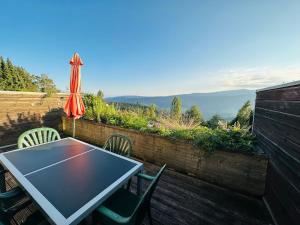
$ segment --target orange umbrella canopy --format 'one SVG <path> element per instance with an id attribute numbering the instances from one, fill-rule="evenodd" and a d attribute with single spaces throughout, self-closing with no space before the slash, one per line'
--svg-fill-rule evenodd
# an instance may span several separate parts
<path id="1" fill-rule="evenodd" d="M 85 112 L 85 107 L 82 100 L 80 93 L 81 87 L 81 76 L 80 69 L 83 64 L 83 63 L 78 53 L 75 53 L 71 59 L 70 62 L 71 66 L 70 85 L 70 95 L 66 104 L 64 108 L 64 110 L 68 117 L 72 117 L 76 119 L 80 118 Z"/>

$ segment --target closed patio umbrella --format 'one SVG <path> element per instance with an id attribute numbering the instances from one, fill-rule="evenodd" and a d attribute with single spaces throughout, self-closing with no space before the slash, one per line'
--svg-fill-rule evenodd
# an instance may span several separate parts
<path id="1" fill-rule="evenodd" d="M 81 89 L 81 78 L 80 69 L 83 64 L 82 60 L 80 58 L 78 53 L 75 53 L 71 59 L 70 62 L 71 66 L 70 85 L 70 95 L 66 104 L 64 108 L 64 112 L 66 113 L 68 117 L 73 118 L 73 137 L 75 137 L 75 119 L 77 119 L 84 115 L 85 111 L 85 107 L 82 100 L 80 93 Z"/>

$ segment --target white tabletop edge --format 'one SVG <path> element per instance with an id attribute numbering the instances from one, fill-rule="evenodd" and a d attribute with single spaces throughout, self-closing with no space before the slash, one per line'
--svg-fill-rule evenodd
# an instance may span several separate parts
<path id="1" fill-rule="evenodd" d="M 14 165 L 2 154 L 0 154 L 0 159 L 3 164 L 12 174 L 26 191 L 34 200 L 44 211 L 55 224 L 63 225 L 67 225 L 67 220 L 50 202 L 34 187 L 31 183 Z"/>
<path id="2" fill-rule="evenodd" d="M 64 225 L 72 225 L 78 223 L 96 208 L 104 201 L 117 189 L 123 185 L 134 175 L 143 169 L 143 163 L 114 153 L 85 142 L 79 140 L 71 137 L 66 137 L 52 142 L 40 144 L 35 146 L 18 149 L 0 154 L 0 160 L 3 164 L 12 174 L 23 187 L 44 211 L 55 224 Z M 136 164 L 135 166 L 117 180 L 96 196 L 89 201 L 83 206 L 70 216 L 71 217 L 66 218 L 46 199 L 31 183 L 5 156 L 5 154 L 12 152 L 28 149 L 38 146 L 49 144 L 55 142 L 66 140 L 66 139 L 70 139 L 92 147 L 97 150 L 99 150 L 123 159 L 131 162 Z"/>

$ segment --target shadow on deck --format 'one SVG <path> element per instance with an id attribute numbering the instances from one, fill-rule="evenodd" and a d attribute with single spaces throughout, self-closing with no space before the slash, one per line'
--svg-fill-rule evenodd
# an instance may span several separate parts
<path id="1" fill-rule="evenodd" d="M 166 170 L 160 180 L 151 202 L 152 214 L 154 225 L 230 225 L 263 225 L 272 224 L 271 220 L 266 208 L 261 200 L 239 194 L 229 190 L 213 185 L 192 177 L 170 170 Z M 16 216 L 17 225 L 31 213 L 38 209 L 33 205 Z M 150 174 L 155 174 L 159 169 L 159 167 L 149 163 L 144 163 L 146 172 Z M 15 182 L 10 175 L 6 178 L 8 186 L 16 186 Z M 134 178 L 131 187 L 133 192 L 136 190 L 136 181 Z M 144 221 L 144 225 L 149 225 L 147 216 Z M 148 186 L 144 181 L 143 186 L 143 190 Z"/>

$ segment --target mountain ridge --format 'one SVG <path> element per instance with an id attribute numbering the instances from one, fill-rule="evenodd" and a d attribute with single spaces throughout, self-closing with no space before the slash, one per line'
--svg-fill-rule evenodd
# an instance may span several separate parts
<path id="1" fill-rule="evenodd" d="M 243 89 L 239 89 L 237 90 L 221 91 L 217 92 L 205 93 L 198 93 L 182 94 L 163 96 L 124 96 L 108 97 L 104 99 L 109 102 L 123 102 L 135 104 L 149 105 L 154 104 L 158 106 L 159 108 L 168 110 L 170 107 L 172 99 L 176 96 L 180 97 L 182 101 L 182 106 L 183 112 L 189 108 L 194 105 L 199 106 L 204 115 L 205 120 L 211 118 L 214 114 L 218 114 L 226 119 L 230 120 L 234 117 L 241 106 L 249 99 L 253 106 L 255 98 L 255 90 Z"/>

